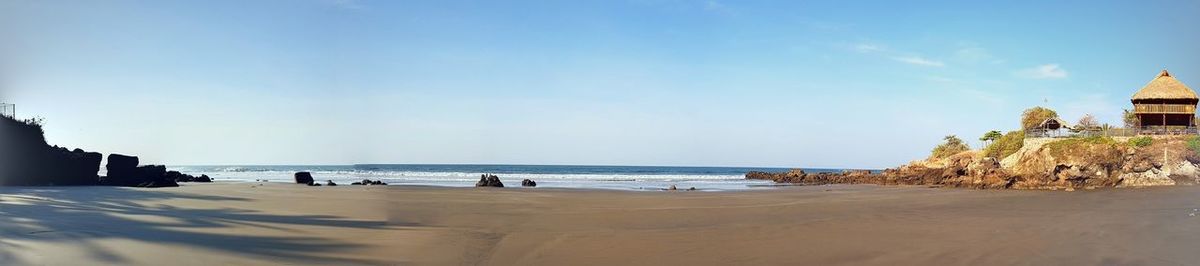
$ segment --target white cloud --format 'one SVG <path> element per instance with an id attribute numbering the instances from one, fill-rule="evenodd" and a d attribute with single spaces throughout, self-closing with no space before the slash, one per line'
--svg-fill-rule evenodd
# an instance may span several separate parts
<path id="1" fill-rule="evenodd" d="M 942 62 L 933 60 L 917 56 L 898 56 L 896 57 L 892 57 L 892 59 L 897 61 L 914 65 L 936 67 L 942 67 L 946 65 Z"/>
<path id="2" fill-rule="evenodd" d="M 725 8 L 725 6 L 720 3 L 716 1 L 710 0 L 711 1 L 706 1 L 705 4 L 704 8 L 707 10 L 713 11 L 720 10 Z"/>
<path id="3" fill-rule="evenodd" d="M 862 53 L 868 53 L 884 51 L 886 49 L 881 46 L 872 44 L 858 44 L 851 47 L 856 51 Z"/>
<path id="4" fill-rule="evenodd" d="M 355 0 L 327 0 L 325 2 L 335 7 L 343 9 L 348 9 L 353 10 L 357 9 L 361 9 L 364 7 Z"/>
<path id="5" fill-rule="evenodd" d="M 1067 78 L 1069 74 L 1065 69 L 1061 68 L 1059 64 L 1047 64 L 1017 71 L 1017 75 L 1025 78 L 1038 79 L 1060 79 Z"/>
<path id="6" fill-rule="evenodd" d="M 979 63 L 1002 64 L 1005 60 L 997 58 L 991 54 L 988 50 L 978 47 L 972 46 L 970 47 L 962 48 L 954 52 L 954 58 L 960 61 L 970 63 Z"/>

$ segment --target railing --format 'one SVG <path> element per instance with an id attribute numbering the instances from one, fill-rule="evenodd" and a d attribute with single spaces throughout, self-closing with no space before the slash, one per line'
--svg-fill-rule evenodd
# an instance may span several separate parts
<path id="1" fill-rule="evenodd" d="M 0 103 L 0 116 L 13 117 L 15 116 L 15 104 Z"/>
<path id="2" fill-rule="evenodd" d="M 1196 107 L 1195 105 L 1185 104 L 1135 104 L 1134 113 L 1177 113 L 1188 114 L 1195 113 Z"/>
<path id="3" fill-rule="evenodd" d="M 1025 130 L 1025 134 L 1026 138 L 1058 138 L 1081 137 L 1103 136 L 1112 137 L 1124 137 L 1144 135 L 1196 135 L 1200 134 L 1200 130 L 1196 127 L 1180 126 L 1148 126 L 1137 128 L 1094 128 L 1074 131 L 1065 129 L 1056 130 L 1036 129 Z"/>

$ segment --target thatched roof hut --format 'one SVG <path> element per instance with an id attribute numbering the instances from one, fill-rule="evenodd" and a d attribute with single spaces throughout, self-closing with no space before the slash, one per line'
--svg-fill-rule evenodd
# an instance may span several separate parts
<path id="1" fill-rule="evenodd" d="M 1158 76 L 1137 92 L 1132 96 L 1132 100 L 1136 103 L 1140 100 L 1156 100 L 1179 99 L 1189 99 L 1194 101 L 1200 99 L 1194 91 L 1171 75 L 1167 70 L 1163 70 Z"/>
<path id="2" fill-rule="evenodd" d="M 1132 96 L 1131 101 L 1134 106 L 1134 112 L 1138 119 L 1140 128 L 1144 130 L 1149 129 L 1153 131 L 1142 131 L 1158 134 L 1173 134 L 1177 132 L 1195 132 L 1196 123 L 1194 118 L 1197 104 L 1200 100 L 1195 92 L 1174 77 L 1164 69 L 1158 76 Z"/>
<path id="3" fill-rule="evenodd" d="M 1061 119 L 1056 117 L 1051 118 L 1047 119 L 1040 123 L 1037 128 L 1047 130 L 1056 130 L 1068 127 L 1067 123 Z"/>

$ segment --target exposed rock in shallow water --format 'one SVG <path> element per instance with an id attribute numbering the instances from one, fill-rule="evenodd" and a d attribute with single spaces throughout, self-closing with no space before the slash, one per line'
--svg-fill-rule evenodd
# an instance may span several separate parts
<path id="1" fill-rule="evenodd" d="M 300 184 L 314 184 L 314 180 L 310 172 L 298 172 L 294 174 L 295 183 Z"/>
<path id="2" fill-rule="evenodd" d="M 475 187 L 504 187 L 503 183 L 500 180 L 497 175 L 486 174 L 482 174 L 480 181 L 476 183 Z"/>
<path id="3" fill-rule="evenodd" d="M 525 179 L 523 180 L 522 181 L 522 186 L 525 187 L 536 187 L 537 185 L 538 184 L 534 181 L 529 179 Z"/>

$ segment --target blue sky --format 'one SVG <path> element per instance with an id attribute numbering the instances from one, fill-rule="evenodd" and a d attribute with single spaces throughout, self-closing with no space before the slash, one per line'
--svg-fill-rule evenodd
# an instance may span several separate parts
<path id="1" fill-rule="evenodd" d="M 695 1 L 673 0 L 553 1 L 370 1 L 334 0 L 256 1 L 42 1 L 0 0 L 0 99 L 18 104 L 19 115 L 45 117 L 49 142 L 63 146 L 139 155 L 145 163 L 208 164 L 482 163 L 755 166 L 883 168 L 922 158 L 947 134 L 956 134 L 973 142 L 987 130 L 1014 130 L 1021 110 L 1036 105 L 1050 106 L 1071 122 L 1087 112 L 1116 125 L 1129 96 L 1165 67 L 1185 83 L 1200 84 L 1200 18 L 1198 1 Z"/>

